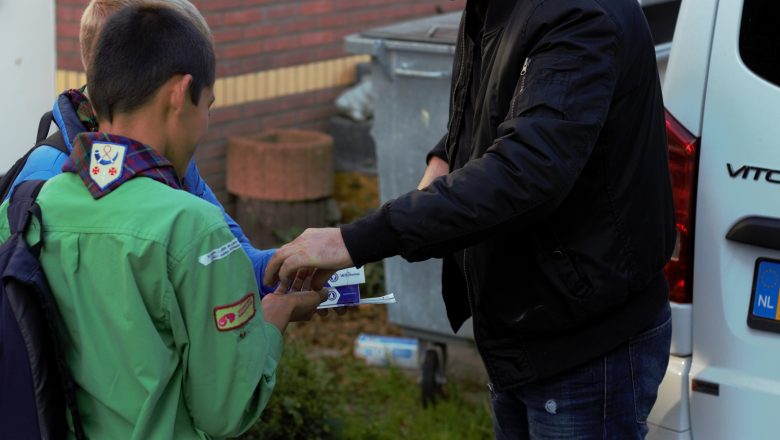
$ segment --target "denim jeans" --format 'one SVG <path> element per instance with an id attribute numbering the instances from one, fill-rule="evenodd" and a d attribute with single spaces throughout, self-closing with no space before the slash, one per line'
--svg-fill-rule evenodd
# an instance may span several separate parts
<path id="1" fill-rule="evenodd" d="M 497 440 L 522 439 L 583 439 L 617 439 L 622 440 L 643 439 L 648 431 L 646 420 L 656 399 L 658 388 L 664 376 L 668 362 L 671 337 L 671 315 L 668 305 L 653 325 L 614 350 L 592 361 L 554 377 L 499 393 L 491 393 L 494 412 L 494 429 Z"/>

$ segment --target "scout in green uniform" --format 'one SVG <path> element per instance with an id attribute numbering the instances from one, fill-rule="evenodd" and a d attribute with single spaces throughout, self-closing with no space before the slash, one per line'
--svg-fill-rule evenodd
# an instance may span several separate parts
<path id="1" fill-rule="evenodd" d="M 282 348 L 282 333 L 289 321 L 308 319 L 326 295 L 322 292 L 285 293 L 287 282 L 260 301 L 251 263 L 228 228 L 220 209 L 182 190 L 181 176 L 208 124 L 208 107 L 213 100 L 214 56 L 212 44 L 184 16 L 170 8 L 128 7 L 109 19 L 97 45 L 95 60 L 88 70 L 91 97 L 103 132 L 79 134 L 61 173 L 46 184 L 37 199 L 43 213 L 43 225 L 33 225 L 27 239 L 32 242 L 42 238 L 44 245 L 40 258 L 62 316 L 66 358 L 78 387 L 77 400 L 89 439 L 193 439 L 239 435 L 255 423 L 271 393 Z M 0 241 L 8 238 L 7 203 L 0 207 Z"/>

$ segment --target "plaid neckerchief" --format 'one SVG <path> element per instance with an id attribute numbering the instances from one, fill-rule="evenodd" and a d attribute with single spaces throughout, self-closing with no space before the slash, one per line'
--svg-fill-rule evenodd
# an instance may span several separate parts
<path id="1" fill-rule="evenodd" d="M 79 89 L 72 89 L 68 90 L 64 93 L 68 98 L 73 106 L 79 119 L 85 127 L 87 131 L 92 132 L 98 131 L 98 123 L 96 115 L 86 95 L 85 96 L 86 85 Z"/>
<path id="2" fill-rule="evenodd" d="M 106 195 L 127 181 L 135 177 L 147 177 L 167 185 L 175 189 L 182 189 L 182 185 L 171 163 L 150 147 L 125 137 L 103 133 L 85 133 L 78 134 L 74 140 L 73 150 L 63 165 L 62 171 L 75 173 L 79 175 L 94 199 L 98 199 Z"/>

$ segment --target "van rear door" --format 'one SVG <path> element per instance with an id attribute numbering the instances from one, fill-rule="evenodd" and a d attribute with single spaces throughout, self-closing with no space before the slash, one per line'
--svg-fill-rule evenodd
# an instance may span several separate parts
<path id="1" fill-rule="evenodd" d="M 778 305 L 780 286 L 780 26 L 780 3 L 775 0 L 721 0 L 718 5 L 703 113 L 696 215 L 693 296 L 693 352 L 691 372 L 691 419 L 693 436 L 700 439 L 749 439 L 776 438 L 780 405 L 780 309 Z"/>

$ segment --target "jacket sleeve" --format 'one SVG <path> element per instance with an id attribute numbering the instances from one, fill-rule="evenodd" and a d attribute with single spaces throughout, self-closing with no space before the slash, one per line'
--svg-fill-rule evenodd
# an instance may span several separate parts
<path id="1" fill-rule="evenodd" d="M 430 150 L 426 156 L 426 164 L 429 163 L 432 157 L 437 157 L 445 162 L 449 162 L 446 151 L 445 146 L 446 148 L 445 142 L 446 144 L 447 135 L 445 134 L 434 147 Z"/>
<path id="2" fill-rule="evenodd" d="M 234 437 L 251 427 L 257 420 L 275 386 L 276 370 L 282 351 L 282 335 L 276 327 L 264 321 L 262 309 L 250 263 L 236 240 L 225 225 L 218 225 L 207 232 L 193 238 L 192 244 L 178 256 L 172 257 L 176 261 L 171 270 L 175 297 L 167 298 L 166 304 L 176 345 L 181 355 L 184 372 L 183 395 L 185 404 L 196 428 L 213 437 Z"/>
<path id="3" fill-rule="evenodd" d="M 525 39 L 535 42 L 523 70 L 518 66 L 519 75 L 506 118 L 498 127 L 494 142 L 480 158 L 469 161 L 464 167 L 436 180 L 425 189 L 411 192 L 387 203 L 376 213 L 341 228 L 345 243 L 354 263 L 358 265 L 399 254 L 411 262 L 438 257 L 481 241 L 495 229 L 508 222 L 532 222 L 545 218 L 564 200 L 590 157 L 607 115 L 617 79 L 620 35 L 612 19 L 598 11 L 561 11 L 557 2 L 542 2 L 530 19 Z"/>
<path id="4" fill-rule="evenodd" d="M 184 177 L 185 187 L 188 192 L 220 208 L 230 230 L 233 235 L 239 242 L 244 251 L 251 261 L 253 266 L 257 284 L 260 289 L 260 295 L 262 296 L 273 291 L 276 286 L 265 286 L 262 281 L 266 266 L 276 250 L 276 249 L 261 250 L 254 247 L 246 236 L 241 228 L 231 217 L 225 210 L 210 188 L 200 175 L 194 159 L 190 163 Z"/>

